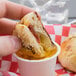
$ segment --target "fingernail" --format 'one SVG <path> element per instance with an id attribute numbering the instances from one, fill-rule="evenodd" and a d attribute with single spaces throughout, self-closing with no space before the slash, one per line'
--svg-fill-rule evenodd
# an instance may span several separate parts
<path id="1" fill-rule="evenodd" d="M 11 42 L 14 49 L 15 50 L 19 50 L 21 47 L 20 39 L 16 38 L 18 37 L 12 36 L 11 38 Z"/>

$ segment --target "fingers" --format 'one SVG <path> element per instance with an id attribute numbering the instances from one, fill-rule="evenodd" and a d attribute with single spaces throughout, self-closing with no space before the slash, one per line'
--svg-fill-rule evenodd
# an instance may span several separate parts
<path id="1" fill-rule="evenodd" d="M 7 1 L 6 4 L 6 12 L 5 17 L 13 19 L 20 19 L 25 15 L 30 12 L 34 12 L 34 10 L 33 9 L 26 6 L 24 6 L 11 2 Z"/>
<path id="2" fill-rule="evenodd" d="M 6 17 L 7 18 L 20 20 L 22 17 L 28 13 L 33 12 L 35 12 L 35 10 L 33 10 L 33 9 L 26 6 L 20 5 L 6 0 L 1 0 L 0 3 L 0 18 Z M 39 16 L 40 18 L 40 15 Z"/>
<path id="3" fill-rule="evenodd" d="M 17 38 L 14 36 L 1 36 L 0 39 L 0 56 L 5 56 L 13 53 L 19 50 L 21 46 L 19 41 L 18 38 Z"/>
<path id="4" fill-rule="evenodd" d="M 4 35 L 5 34 L 12 34 L 12 32 L 16 24 L 16 21 L 11 20 L 3 18 L 1 19 L 0 20 L 0 34 Z"/>
<path id="5" fill-rule="evenodd" d="M 6 1 L 4 0 L 0 0 L 0 18 L 4 17 L 6 12 L 6 6 L 5 5 Z"/>

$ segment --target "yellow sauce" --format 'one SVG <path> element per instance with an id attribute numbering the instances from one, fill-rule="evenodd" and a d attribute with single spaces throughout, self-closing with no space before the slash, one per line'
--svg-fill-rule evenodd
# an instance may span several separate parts
<path id="1" fill-rule="evenodd" d="M 20 57 L 26 59 L 33 60 L 37 60 L 42 59 L 53 56 L 57 51 L 57 47 L 54 47 L 54 49 L 50 51 L 46 51 L 48 52 L 45 51 L 45 56 L 43 57 L 42 57 L 38 56 L 40 57 L 30 56 L 33 55 L 31 52 L 28 52 L 24 49 L 26 48 L 22 48 L 18 51 L 15 53 Z M 29 54 L 28 55 L 28 53 L 29 53 Z"/>

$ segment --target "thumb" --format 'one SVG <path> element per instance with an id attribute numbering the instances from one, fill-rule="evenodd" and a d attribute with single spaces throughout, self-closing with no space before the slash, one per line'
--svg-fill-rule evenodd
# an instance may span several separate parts
<path id="1" fill-rule="evenodd" d="M 14 36 L 0 36 L 0 56 L 5 56 L 15 52 L 19 50 L 21 46 L 20 42 L 18 38 Z"/>

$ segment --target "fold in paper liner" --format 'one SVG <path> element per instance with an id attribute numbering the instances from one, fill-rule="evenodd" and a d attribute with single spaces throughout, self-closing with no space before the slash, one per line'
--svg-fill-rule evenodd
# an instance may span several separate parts
<path id="1" fill-rule="evenodd" d="M 65 39 L 61 45 L 61 52 L 59 56 L 58 57 L 59 61 L 64 68 L 66 68 L 66 69 L 76 73 L 76 34 L 72 34 L 74 35 L 71 35 L 67 38 Z"/>
<path id="2" fill-rule="evenodd" d="M 55 46 L 47 32 L 45 31 L 44 27 L 43 27 L 39 17 L 37 13 L 35 12 L 31 12 L 33 13 L 30 13 L 24 16 L 18 24 L 17 22 L 17 24 L 13 33 L 13 34 L 17 36 L 21 39 L 23 46 L 20 50 L 18 53 L 17 51 L 18 57 L 21 53 L 23 57 L 24 55 L 26 59 L 27 57 L 28 59 L 28 55 L 31 59 L 33 57 L 38 58 L 42 57 L 43 59 L 45 56 L 54 55 L 52 54 L 56 53 L 56 46 Z M 23 51 L 23 55 L 22 53 Z"/>

